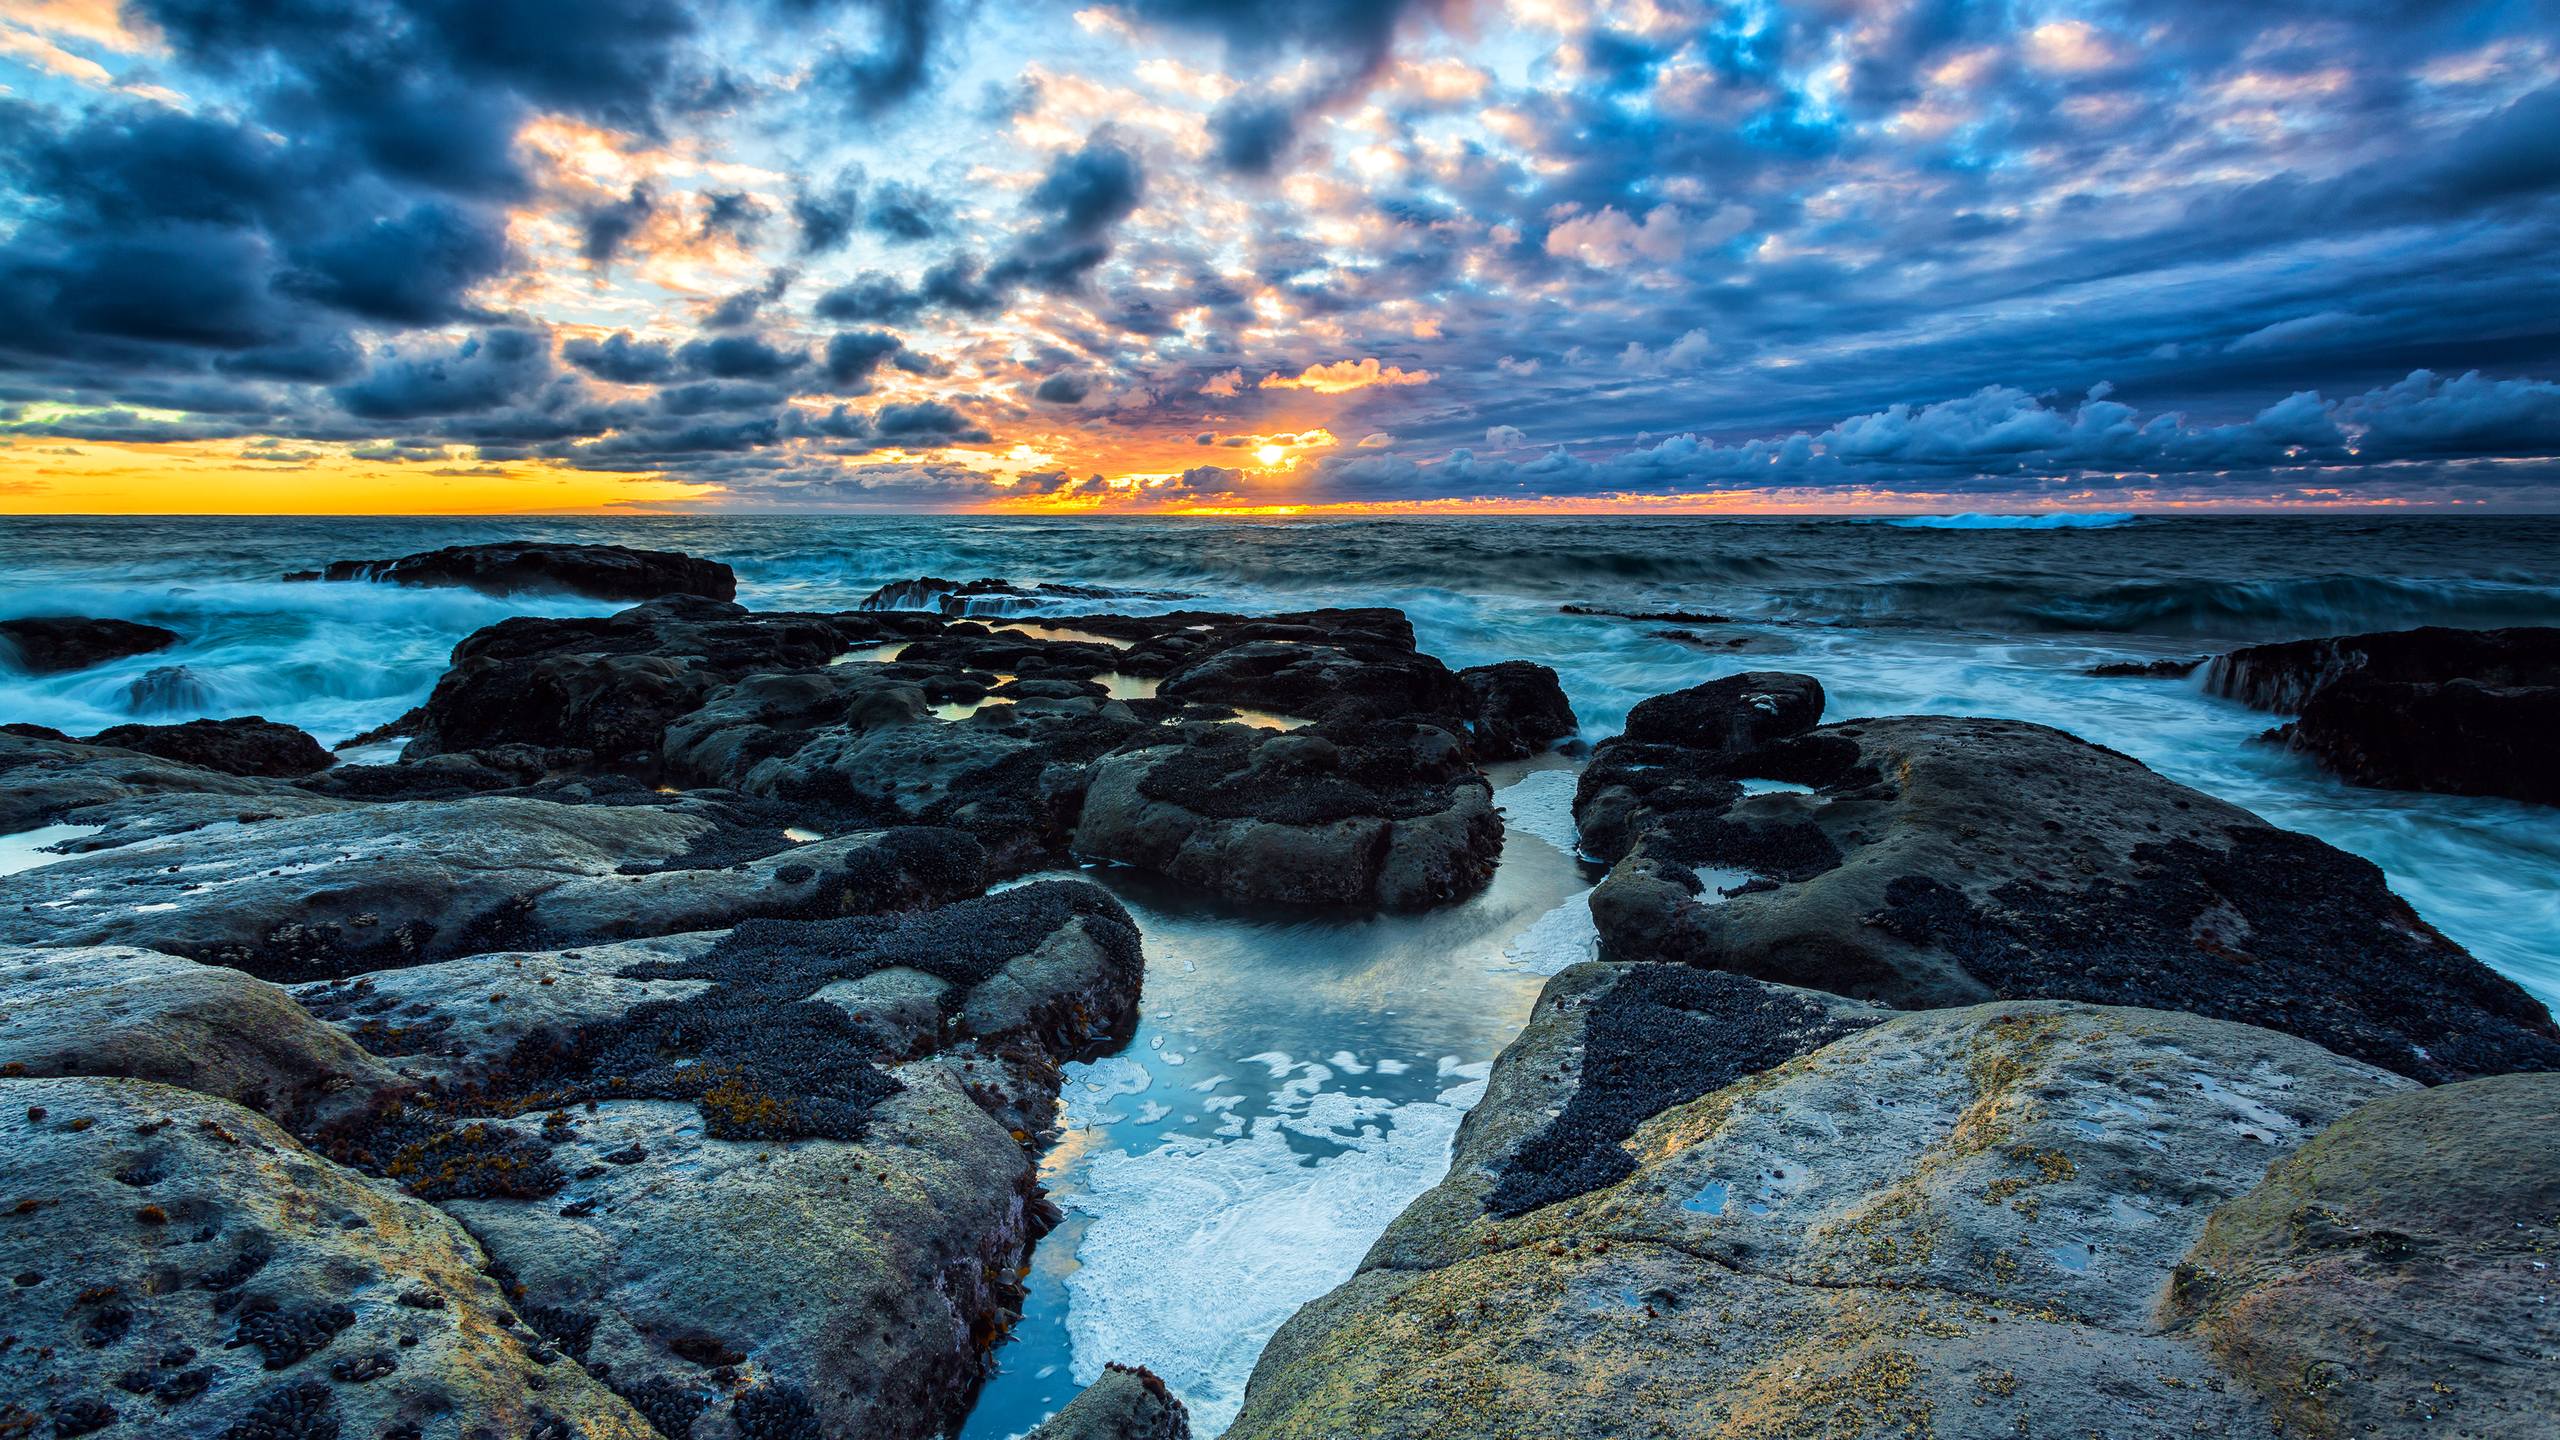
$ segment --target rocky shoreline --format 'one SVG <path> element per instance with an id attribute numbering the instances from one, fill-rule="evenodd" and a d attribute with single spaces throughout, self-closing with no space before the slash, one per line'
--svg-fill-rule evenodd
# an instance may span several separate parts
<path id="1" fill-rule="evenodd" d="M 0 878 L 1 1436 L 778 1440 L 941 1435 L 960 1423 L 1019 1309 L 1029 1250 L 1055 1219 L 1037 1164 L 1057 1134 L 1062 1067 L 1125 1046 L 1138 1019 L 1145 938 L 1107 889 L 1041 872 L 1112 864 L 1218 901 L 1356 915 L 1461 902 L 1491 880 L 1504 830 L 1482 767 L 1571 743 L 1580 726 L 1553 670 L 1519 660 L 1453 671 L 1390 609 L 1230 615 L 1171 594 L 917 577 L 842 613 L 747 611 L 724 565 L 666 553 L 514 544 L 328 567 L 326 578 L 637 600 L 602 618 L 513 617 L 468 637 L 423 705 L 365 743 L 405 742 L 390 764 L 335 758 L 300 732 L 252 719 L 67 734 L 0 726 L 0 833 L 46 831 L 59 858 Z M 1587 761 L 1575 801 L 1602 958 L 1556 975 L 1461 1131 L 1449 1176 L 1388 1229 L 1351 1281 L 1289 1321 L 1256 1368 L 1234 1436 L 2441 1433 L 2523 1437 L 2560 1406 L 2551 1251 L 2560 1247 L 2560 1031 L 2536 1002 L 2426 924 L 2366 863 L 2047 727 L 1925 715 L 1827 724 L 1814 677 L 1755 671 L 1648 700 Z M 1172 1440 L 1189 1432 L 1178 1400 L 1154 1374 L 1114 1367 L 1041 1435 Z M 145 653 L 174 641 L 55 621 L 27 632 L 67 656 Z M 2215 683 L 2260 692 L 2304 661 L 2225 658 Z M 2310 717 L 2316 689 L 2264 697 Z"/>

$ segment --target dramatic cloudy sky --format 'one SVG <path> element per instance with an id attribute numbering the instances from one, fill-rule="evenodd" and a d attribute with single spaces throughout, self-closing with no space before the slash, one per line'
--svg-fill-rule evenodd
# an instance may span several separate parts
<path id="1" fill-rule="evenodd" d="M 2378 502 L 2551 508 L 2560 487 L 2560 4 L 2371 0 L 1634 0 L 1132 0 L 1092 5 L 891 0 L 0 0 L 0 508 L 43 510 L 1001 507 L 1957 507 Z"/>

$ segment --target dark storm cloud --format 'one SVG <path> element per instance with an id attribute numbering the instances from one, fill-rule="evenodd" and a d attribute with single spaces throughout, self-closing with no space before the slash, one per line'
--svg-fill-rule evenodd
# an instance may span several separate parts
<path id="1" fill-rule="evenodd" d="M 797 272 L 787 268 L 776 268 L 757 286 L 725 296 L 706 313 L 704 321 L 705 328 L 717 330 L 742 328 L 754 323 L 767 307 L 777 305 L 796 281 Z"/>
<path id="2" fill-rule="evenodd" d="M 332 392 L 348 413 L 365 419 L 392 420 L 485 412 L 525 398 L 554 375 L 549 337 L 537 331 L 507 326 L 470 337 L 449 348 L 426 343 L 382 359 L 365 377 Z"/>
<path id="3" fill-rule="evenodd" d="M 589 208 L 580 216 L 581 254 L 591 264 L 601 266 L 610 263 L 624 244 L 647 222 L 657 209 L 656 195 L 646 183 L 634 185 L 624 197 Z"/>
<path id="4" fill-rule="evenodd" d="M 625 330 L 600 340 L 582 337 L 569 339 L 561 348 L 562 359 L 602 379 L 621 384 L 643 384 L 661 380 L 674 373 L 675 363 L 672 347 L 663 342 L 641 342 Z"/>
<path id="5" fill-rule="evenodd" d="M 1091 376 L 1070 372 L 1059 372 L 1043 379 L 1034 390 L 1034 398 L 1042 402 L 1066 406 L 1080 405 L 1089 395 L 1093 387 Z"/>
<path id="6" fill-rule="evenodd" d="M 798 347 L 777 344 L 759 335 L 712 335 L 686 343 L 676 354 L 684 369 L 699 376 L 724 379 L 767 379 L 792 373 L 807 363 L 807 353 Z"/>
<path id="7" fill-rule="evenodd" d="M 843 394 L 867 394 L 878 370 L 883 364 L 906 357 L 907 353 L 900 337 L 889 332 L 873 330 L 847 330 L 830 337 L 824 353 L 823 364 L 832 392 Z"/>

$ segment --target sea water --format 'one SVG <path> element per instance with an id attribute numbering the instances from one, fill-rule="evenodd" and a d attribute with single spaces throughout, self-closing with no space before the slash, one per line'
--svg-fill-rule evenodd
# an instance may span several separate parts
<path id="1" fill-rule="evenodd" d="M 600 614 L 608 604 L 363 585 L 285 584 L 280 572 L 474 541 L 530 536 L 676 549 L 731 562 L 753 608 L 844 610 L 887 581 L 927 574 L 1124 587 L 1187 597 L 1029 607 L 1023 625 L 1085 609 L 1400 607 L 1426 649 L 1457 666 L 1521 657 L 1556 666 L 1590 740 L 1614 733 L 1638 699 L 1744 669 L 1800 669 L 1824 681 L 1830 719 L 1894 713 L 1978 714 L 2044 721 L 2121 750 L 2177 779 L 2374 860 L 2427 919 L 2548 1003 L 2560 1000 L 2560 811 L 2510 802 L 2358 789 L 2255 737 L 2277 718 L 2207 696 L 2195 682 L 2090 678 L 2098 661 L 2200 657 L 2237 644 L 2418 625 L 2560 624 L 2560 519 L 2528 517 L 2108 517 L 2073 518 L 1182 521 L 963 517 L 637 518 L 519 521 L 19 520 L 0 531 L 0 616 L 73 613 L 157 622 L 185 637 L 173 650 L 67 676 L 26 677 L 0 657 L 0 717 L 84 733 L 117 722 L 258 713 L 339 742 L 423 700 L 459 639 L 508 613 Z M 1291 1311 L 1347 1276 L 1390 1218 L 1443 1172 L 1456 1127 L 1545 976 L 1591 954 L 1590 868 L 1573 857 L 1570 771 L 1549 760 L 1500 772 L 1509 839 L 1494 886 L 1473 901 L 1420 916 L 1283 915 L 1215 905 L 1113 869 L 1081 872 L 1118 892 L 1143 927 L 1148 965 L 1142 1029 L 1126 1052 L 1069 1071 L 1064 1136 L 1043 1167 L 1066 1220 L 1038 1249 L 1025 1313 L 966 1432 L 990 1440 L 1026 1431 L 1109 1361 L 1149 1364 L 1187 1399 L 1203 1436 L 1231 1419 L 1256 1353 Z M 1720 618 L 1645 620 L 1563 613 L 1565 606 Z"/>

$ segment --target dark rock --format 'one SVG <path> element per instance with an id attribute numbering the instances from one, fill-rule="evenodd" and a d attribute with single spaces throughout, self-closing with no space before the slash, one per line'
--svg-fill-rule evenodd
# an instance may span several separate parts
<path id="1" fill-rule="evenodd" d="M 1578 1083 L 1560 1113 L 1510 1155 L 1484 1207 L 1492 1215 L 1515 1216 L 1623 1179 L 1636 1168 L 1624 1146 L 1643 1122 L 1662 1111 L 1766 1070 L 1884 1017 L 1882 1013 L 1828 996 L 1763 984 L 1732 974 L 1676 965 L 1642 964 L 1616 968 L 1614 983 L 1588 1000 L 1582 1015 Z"/>
<path id="2" fill-rule="evenodd" d="M 1723 615 L 1680 610 L 1658 611 L 1636 611 L 1613 609 L 1576 604 L 1567 604 L 1559 607 L 1560 613 L 1573 616 L 1618 618 L 1641 622 L 1683 625 L 1732 623 L 1733 617 Z"/>
<path id="3" fill-rule="evenodd" d="M 967 836 L 945 831 L 860 830 L 800 845 L 786 838 L 779 824 L 715 799 L 644 796 L 655 803 L 585 804 L 507 797 L 371 805 L 339 801 L 335 810 L 120 846 L 0 878 L 0 943 L 133 944 L 240 969 L 273 981 L 327 978 L 515 946 L 604 941 L 728 926 L 752 916 L 817 918 L 921 905 L 976 891 L 984 881 L 984 850 Z"/>
<path id="4" fill-rule="evenodd" d="M 335 756 L 298 728 L 252 716 L 225 720 L 203 719 L 168 725 L 129 724 L 112 727 L 88 738 L 84 743 L 141 752 L 233 775 L 287 778 L 323 771 L 335 763 Z"/>
<path id="5" fill-rule="evenodd" d="M 737 581 L 728 565 L 675 552 L 642 550 L 613 545 L 521 541 L 457 546 L 386 560 L 332 562 L 321 571 L 288 573 L 287 580 L 372 581 L 415 586 L 463 587 L 490 594 L 563 593 L 604 600 L 643 601 L 668 595 L 689 595 L 724 601 L 734 599 Z"/>
<path id="6" fill-rule="evenodd" d="M 384 1019 L 426 1030 L 426 1054 L 390 1059 L 428 1086 L 427 1096 L 326 1135 L 332 1154 L 438 1195 L 488 1248 L 532 1327 L 651 1414 L 732 1426 L 739 1434 L 845 1434 L 911 1440 L 948 1432 L 986 1372 L 988 1348 L 1019 1310 L 1021 1265 L 1054 1212 L 1039 1203 L 1034 1153 L 1056 1118 L 1061 1063 L 1123 1044 L 1135 1027 L 1143 968 L 1135 927 L 1104 891 L 1076 882 L 1042 882 L 916 914 L 864 921 L 745 925 L 731 932 L 556 952 L 485 955 L 303 990 L 304 1000 L 362 1043 Z M 704 1385 L 704 1368 L 753 1364 L 755 1386 Z"/>
<path id="7" fill-rule="evenodd" d="M 2204 657 L 2192 659 L 2171 658 L 2102 662 L 2085 668 L 2082 673 L 2096 678 L 2181 679 L 2193 674 L 2198 667 L 2208 663 Z"/>
<path id="8" fill-rule="evenodd" d="M 1646 744 L 1631 735 L 1604 745 L 1583 778 L 1576 809 L 1586 847 L 1618 862 L 1591 900 L 1605 959 L 1680 961 L 1916 1009 L 1992 998 L 2052 998 L 2180 1010 L 2267 1026 L 2429 1082 L 2560 1065 L 2560 1030 L 2538 1003 L 2420 920 L 2370 863 L 2164 779 L 2127 757 L 2041 726 L 2009 721 L 1903 717 L 1836 724 L 1736 751 L 1712 723 L 1705 746 Z M 1813 787 L 1815 793 L 1743 793 L 1755 777 Z"/>
<path id="9" fill-rule="evenodd" d="M 2205 678 L 2209 691 L 2265 709 L 2298 714 L 2277 736 L 2352 782 L 2380 787 L 2502 797 L 2560 805 L 2560 754 L 2549 737 L 2560 733 L 2560 627 L 2479 631 L 2427 628 L 2248 647 L 2214 659 Z"/>
<path id="10" fill-rule="evenodd" d="M 2552 1365 L 2551 1258 L 2560 1243 L 2560 1075 L 2512 1075 L 2385 1097 L 2351 1113 L 2269 1168 L 2263 1184 L 2215 1210 L 2169 1289 L 2168 1315 L 2266 1398 L 2284 1434 L 2401 1437 L 2453 1434 L 2519 1440 L 2546 1435 L 2560 1408 L 2560 1368 Z"/>
<path id="11" fill-rule="evenodd" d="M 1479 757 L 1486 760 L 1516 759 L 1538 753 L 1576 734 L 1580 726 L 1553 668 L 1517 660 L 1461 670 L 1457 677 L 1471 699 L 1474 744 Z"/>
<path id="12" fill-rule="evenodd" d="M 1066 1407 L 1032 1432 L 1026 1440 L 1190 1440 L 1191 1431 L 1186 1410 L 1161 1379 L 1148 1369 L 1109 1363 L 1101 1377 L 1078 1394 Z"/>
<path id="13" fill-rule="evenodd" d="M 1191 598 L 1182 592 L 1052 583 L 1025 585 L 991 577 L 962 582 L 938 577 L 921 577 L 883 585 L 862 600 L 858 608 L 865 611 L 918 611 L 950 616 L 1018 617 L 1036 614 L 1064 603 L 1131 601 L 1160 602 Z"/>
<path id="14" fill-rule="evenodd" d="M 1304 905 L 1416 908 L 1458 900 L 1487 884 L 1500 854 L 1502 829 L 1488 783 L 1469 764 L 1465 742 L 1449 730 L 1418 722 L 1346 720 L 1285 732 L 1228 724 L 1184 724 L 1164 743 L 1111 754 L 1093 765 L 1073 843 L 1077 853 L 1126 863 L 1227 898 Z"/>
<path id="15" fill-rule="evenodd" d="M 155 652 L 177 644 L 181 636 L 166 628 L 122 620 L 63 616 L 47 616 L 0 620 L 0 656 L 30 674 L 52 674 L 88 668 L 114 660 Z"/>
<path id="16" fill-rule="evenodd" d="M 1746 672 L 1640 702 L 1630 711 L 1623 736 L 1632 743 L 1668 745 L 1707 751 L 1745 752 L 1768 740 L 1803 732 L 1818 723 L 1825 701 L 1822 687 L 1813 677 L 1783 672 Z"/>

